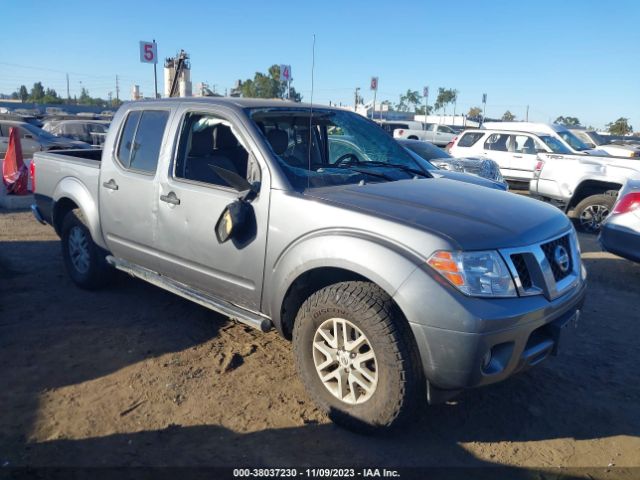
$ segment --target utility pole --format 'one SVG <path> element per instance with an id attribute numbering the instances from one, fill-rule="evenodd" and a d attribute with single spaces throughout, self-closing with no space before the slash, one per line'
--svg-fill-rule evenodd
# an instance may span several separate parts
<path id="1" fill-rule="evenodd" d="M 118 76 L 117 74 L 115 78 L 116 82 L 116 100 L 119 104 L 119 81 Z"/>
<path id="2" fill-rule="evenodd" d="M 525 121 L 527 122 L 529 121 L 528 117 L 529 113 L 529 105 L 526 106 L 526 110 Z"/>
<path id="3" fill-rule="evenodd" d="M 68 103 L 70 103 L 70 93 L 69 80 L 69 76 L 67 72 L 66 76 L 66 80 L 67 96 Z"/>
<path id="4" fill-rule="evenodd" d="M 486 105 L 487 95 L 488 94 L 484 93 L 482 99 L 483 107 L 483 111 L 482 124 L 484 124 L 486 115 Z"/>
<path id="5" fill-rule="evenodd" d="M 359 93 L 360 87 L 356 87 L 355 92 L 355 96 L 354 111 L 358 112 L 357 111 L 357 106 L 359 102 Z"/>
<path id="6" fill-rule="evenodd" d="M 158 60 L 154 59 L 154 79 L 155 99 L 158 99 L 157 77 L 157 61 Z M 153 39 L 154 49 L 155 52 L 157 52 L 157 47 L 155 39 Z"/>
<path id="7" fill-rule="evenodd" d="M 423 128 L 425 131 L 427 127 L 427 122 L 428 104 L 429 88 L 430 87 L 426 86 L 423 89 L 423 95 L 425 99 L 424 117 Z"/>

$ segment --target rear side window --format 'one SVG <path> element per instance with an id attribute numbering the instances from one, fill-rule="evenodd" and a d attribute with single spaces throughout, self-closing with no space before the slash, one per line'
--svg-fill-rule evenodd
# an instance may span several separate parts
<path id="1" fill-rule="evenodd" d="M 148 110 L 143 112 L 137 111 L 131 112 L 126 119 L 118 150 L 117 157 L 120 162 L 125 168 L 145 172 L 152 173 L 156 171 L 159 154 L 169 112 Z"/>
<path id="2" fill-rule="evenodd" d="M 464 133 L 458 142 L 457 146 L 462 147 L 470 147 L 474 145 L 484 134 L 480 132 L 468 132 Z"/>
<path id="3" fill-rule="evenodd" d="M 510 135 L 506 134 L 494 134 L 489 137 L 485 143 L 485 149 L 495 151 L 501 151 L 505 152 L 508 151 L 507 142 L 509 141 Z"/>

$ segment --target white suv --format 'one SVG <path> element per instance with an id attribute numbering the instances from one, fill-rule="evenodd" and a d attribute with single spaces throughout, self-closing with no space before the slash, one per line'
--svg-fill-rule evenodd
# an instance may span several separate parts
<path id="1" fill-rule="evenodd" d="M 548 134 L 540 133 L 521 132 L 509 130 L 474 129 L 465 131 L 454 140 L 449 152 L 453 157 L 466 157 L 479 156 L 488 158 L 497 162 L 505 179 L 512 182 L 529 182 L 532 178 L 538 160 L 537 153 L 546 153 L 571 154 L 568 148 L 556 138 Z"/>

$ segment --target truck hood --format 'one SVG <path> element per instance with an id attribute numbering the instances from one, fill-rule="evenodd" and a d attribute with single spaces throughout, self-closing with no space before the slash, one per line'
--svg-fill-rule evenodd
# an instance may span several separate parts
<path id="1" fill-rule="evenodd" d="M 425 179 L 310 189 L 304 193 L 308 197 L 337 206 L 408 225 L 440 237 L 450 242 L 454 248 L 466 250 L 482 250 L 522 246 L 539 242 L 562 233 L 570 228 L 570 221 L 559 209 L 541 202 L 519 195 L 444 178 Z"/>

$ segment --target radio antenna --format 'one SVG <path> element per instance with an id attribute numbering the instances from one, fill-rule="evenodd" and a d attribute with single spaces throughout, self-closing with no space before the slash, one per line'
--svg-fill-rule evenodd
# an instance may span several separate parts
<path id="1" fill-rule="evenodd" d="M 314 82 L 315 55 L 315 48 L 316 36 L 314 32 L 313 36 L 312 53 L 311 80 L 311 85 L 310 108 L 309 127 L 308 162 L 308 171 L 307 178 L 308 182 L 307 188 L 310 188 L 311 162 L 312 134 L 312 130 L 313 104 Z"/>

